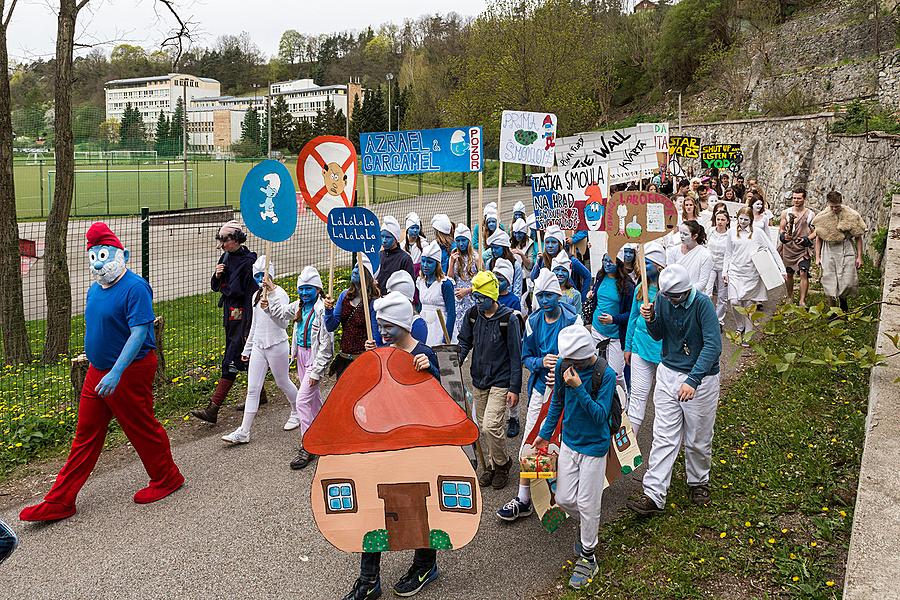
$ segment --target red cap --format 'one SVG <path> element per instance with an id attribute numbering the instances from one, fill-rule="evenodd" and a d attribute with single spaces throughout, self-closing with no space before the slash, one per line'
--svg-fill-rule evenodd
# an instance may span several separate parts
<path id="1" fill-rule="evenodd" d="M 545 125 L 552 125 L 552 119 L 550 115 L 549 114 L 545 116 L 543 123 Z"/>
<path id="2" fill-rule="evenodd" d="M 86 233 L 87 245 L 87 250 L 94 246 L 103 245 L 111 246 L 124 250 L 124 246 L 118 238 L 104 222 L 95 222 L 90 227 Z"/>

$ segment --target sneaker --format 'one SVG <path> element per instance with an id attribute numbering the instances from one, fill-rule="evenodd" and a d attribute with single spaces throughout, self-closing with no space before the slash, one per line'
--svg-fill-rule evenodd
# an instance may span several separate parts
<path id="1" fill-rule="evenodd" d="M 230 444 L 244 444 L 249 443 L 250 439 L 249 433 L 245 432 L 239 428 L 229 434 L 222 436 L 222 440 Z"/>
<path id="2" fill-rule="evenodd" d="M 485 487 L 490 486 L 493 480 L 494 475 L 495 471 L 491 468 L 486 468 L 478 478 L 480 486 Z"/>
<path id="3" fill-rule="evenodd" d="M 520 431 L 520 423 L 518 418 L 514 417 L 509 417 L 507 425 L 507 438 L 514 438 L 519 435 Z"/>
<path id="4" fill-rule="evenodd" d="M 402 597 L 407 597 L 414 596 L 425 587 L 437 579 L 439 574 L 438 568 L 436 563 L 426 570 L 422 570 L 418 569 L 414 566 L 410 567 L 406 574 L 394 585 L 393 590 L 396 595 Z"/>
<path id="5" fill-rule="evenodd" d="M 638 499 L 629 499 L 626 504 L 629 509 L 641 516 L 651 516 L 663 513 L 664 509 L 657 506 L 654 501 L 644 494 L 642 494 Z"/>
<path id="6" fill-rule="evenodd" d="M 569 580 L 569 586 L 575 589 L 579 589 L 588 585 L 593 579 L 599 571 L 599 567 L 595 559 L 588 559 L 582 556 L 576 563 L 572 574 Z"/>
<path id="7" fill-rule="evenodd" d="M 316 455 L 310 453 L 301 447 L 299 450 L 298 454 L 291 462 L 289 467 L 293 470 L 299 470 L 305 468 L 310 462 L 316 458 Z"/>
<path id="8" fill-rule="evenodd" d="M 698 506 L 706 506 L 711 503 L 711 498 L 709 488 L 707 484 L 700 484 L 702 485 L 689 486 L 690 492 L 690 498 L 692 503 Z"/>
<path id="9" fill-rule="evenodd" d="M 293 430 L 299 427 L 300 423 L 299 416 L 291 415 L 288 420 L 283 427 L 284 430 L 287 431 Z"/>
<path id="10" fill-rule="evenodd" d="M 509 458 L 505 465 L 498 466 L 494 471 L 492 480 L 491 481 L 491 487 L 496 490 L 504 489 L 507 485 L 509 481 L 509 472 L 513 462 L 511 458 Z"/>
<path id="11" fill-rule="evenodd" d="M 381 597 L 382 593 L 380 578 L 377 578 L 374 582 L 365 581 L 361 578 L 358 578 L 355 583 L 351 591 L 343 597 L 343 600 L 375 600 Z"/>
<path id="12" fill-rule="evenodd" d="M 499 518 L 505 521 L 511 522 L 515 521 L 519 518 L 530 516 L 533 512 L 533 507 L 532 502 L 522 503 L 517 496 L 499 509 L 496 513 Z"/>

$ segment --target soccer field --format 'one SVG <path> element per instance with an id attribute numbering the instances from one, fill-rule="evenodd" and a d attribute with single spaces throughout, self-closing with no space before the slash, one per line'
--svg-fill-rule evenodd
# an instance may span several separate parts
<path id="1" fill-rule="evenodd" d="M 73 216 L 122 215 L 140 214 L 140 207 L 149 207 L 151 211 L 158 211 L 183 208 L 183 172 L 181 162 L 148 162 L 132 164 L 80 164 L 76 166 L 75 195 L 72 210 Z M 189 161 L 188 166 L 188 208 L 230 205 L 239 207 L 240 188 L 247 173 L 256 163 L 252 161 Z M 18 219 L 41 219 L 48 214 L 55 177 L 54 163 L 32 164 L 17 162 L 14 168 Z M 461 174 L 431 174 L 426 176 L 370 177 L 368 181 L 370 201 L 375 203 L 463 188 L 466 180 Z M 358 203 L 363 204 L 363 180 L 360 173 L 357 178 Z M 293 160 L 288 159 L 286 164 L 297 186 Z"/>

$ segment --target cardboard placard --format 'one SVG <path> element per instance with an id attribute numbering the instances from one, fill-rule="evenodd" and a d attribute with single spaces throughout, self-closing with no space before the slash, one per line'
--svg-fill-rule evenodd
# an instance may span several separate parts
<path id="1" fill-rule="evenodd" d="M 663 237 L 677 227 L 677 210 L 674 203 L 666 195 L 640 191 L 615 192 L 607 203 L 605 222 L 608 238 L 607 251 L 610 256 L 615 257 L 622 246 L 628 243 L 645 243 Z"/>
<path id="2" fill-rule="evenodd" d="M 478 126 L 467 127 L 368 133 L 360 133 L 361 162 L 363 175 L 388 175 L 451 172 L 479 172 L 483 167 L 482 129 Z"/>
<path id="3" fill-rule="evenodd" d="M 377 273 L 380 265 L 381 233 L 378 217 L 371 211 L 362 207 L 336 207 L 329 212 L 327 224 L 328 234 L 333 243 L 345 251 L 364 253 L 369 259 L 372 265 L 373 272 Z"/>
<path id="4" fill-rule="evenodd" d="M 768 250 L 762 249 L 752 255 L 751 259 L 767 290 L 770 291 L 779 287 L 784 284 L 784 277 L 782 276 L 775 259 Z"/>
<path id="5" fill-rule="evenodd" d="M 246 226 L 252 234 L 262 239 L 273 242 L 283 242 L 294 234 L 297 224 L 297 196 L 290 173 L 284 165 L 275 160 L 265 160 L 254 166 L 247 174 L 241 187 L 240 198 L 241 215 Z"/>
<path id="6" fill-rule="evenodd" d="M 554 163 L 554 152 L 556 144 L 557 118 L 554 114 L 542 112 L 512 111 L 507 110 L 502 112 L 501 121 L 500 144 L 500 161 L 504 162 L 525 164 L 544 167 L 552 167 Z"/>
<path id="7" fill-rule="evenodd" d="M 665 167 L 668 161 L 668 123 L 648 123 L 632 127 L 606 131 L 582 133 L 567 137 L 557 139 L 556 148 L 556 163 L 561 168 L 572 168 L 608 162 L 609 176 L 609 184 L 614 184 L 635 181 L 649 176 Z"/>
<path id="8" fill-rule="evenodd" d="M 565 171 L 532 175 L 532 203 L 538 229 L 543 230 L 553 224 L 564 230 L 578 230 L 599 231 L 603 228 L 602 224 L 608 191 L 608 173 L 604 163 Z"/>
<path id="9" fill-rule="evenodd" d="M 689 159 L 699 159 L 700 155 L 701 145 L 700 147 L 701 138 L 697 137 L 676 135 L 669 135 L 669 154 L 672 156 L 677 156 Z"/>
<path id="10" fill-rule="evenodd" d="M 743 159 L 743 155 L 739 144 L 724 144 L 715 144 L 705 145 L 701 147 L 701 164 L 704 169 L 716 168 L 720 170 L 729 170 L 734 173 L 738 173 Z"/>
<path id="11" fill-rule="evenodd" d="M 296 171 L 299 188 L 305 202 L 322 222 L 327 222 L 327 215 L 333 208 L 353 206 L 356 186 L 357 162 L 357 154 L 354 146 L 348 139 L 340 136 L 319 136 L 309 141 L 303 148 L 298 157 Z"/>

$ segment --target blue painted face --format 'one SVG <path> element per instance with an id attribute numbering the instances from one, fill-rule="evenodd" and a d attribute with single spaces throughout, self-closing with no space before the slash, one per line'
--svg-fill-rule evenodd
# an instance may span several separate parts
<path id="1" fill-rule="evenodd" d="M 556 256 L 559 252 L 561 248 L 559 241 L 555 238 L 545 238 L 545 251 L 551 256 Z"/>
<path id="2" fill-rule="evenodd" d="M 88 252 L 91 273 L 100 284 L 105 286 L 114 283 L 122 274 L 125 270 L 129 255 L 129 251 L 106 245 L 91 246 Z"/>
<path id="3" fill-rule="evenodd" d="M 561 297 L 560 295 L 553 292 L 543 291 L 536 295 L 538 303 L 543 310 L 550 312 L 555 312 L 559 305 Z"/>
<path id="4" fill-rule="evenodd" d="M 359 268 L 358 265 L 353 267 L 351 274 L 351 282 L 355 284 L 359 284 L 360 282 Z"/>
<path id="5" fill-rule="evenodd" d="M 299 287 L 298 288 L 298 294 L 302 302 L 306 305 L 314 304 L 317 300 L 319 295 L 319 289 L 310 285 L 304 285 Z"/>
<path id="6" fill-rule="evenodd" d="M 455 237 L 456 248 L 462 253 L 466 253 L 468 251 L 469 243 L 469 239 L 463 236 Z"/>
<path id="7" fill-rule="evenodd" d="M 386 231 L 381 231 L 381 240 L 383 248 L 388 249 L 388 250 L 393 248 L 396 242 L 396 240 L 393 235 Z"/>
<path id="8" fill-rule="evenodd" d="M 504 247 L 495 244 L 491 246 L 491 252 L 494 258 L 499 258 L 503 256 L 503 253 Z"/>
<path id="9" fill-rule="evenodd" d="M 636 256 L 635 250 L 632 248 L 624 248 L 623 253 L 624 261 L 629 263 L 634 261 Z"/>
<path id="10" fill-rule="evenodd" d="M 254 273 L 254 278 L 258 286 L 262 286 L 264 278 L 264 272 Z"/>
<path id="11" fill-rule="evenodd" d="M 421 267 L 422 273 L 428 277 L 432 276 L 436 273 L 437 261 L 429 257 L 422 256 L 421 261 Z"/>
<path id="12" fill-rule="evenodd" d="M 509 288 L 510 284 L 506 279 L 506 278 L 500 275 L 495 273 L 497 275 L 499 286 L 499 290 L 501 294 L 506 293 Z"/>
<path id="13" fill-rule="evenodd" d="M 518 243 L 520 243 L 524 241 L 526 237 L 526 232 L 514 232 L 513 235 L 513 239 Z"/>
<path id="14" fill-rule="evenodd" d="M 656 265 L 656 264 L 649 260 L 650 259 L 645 259 L 646 272 L 648 280 L 653 281 L 657 281 L 659 274 L 659 270 Z"/>
<path id="15" fill-rule="evenodd" d="M 513 216 L 513 220 L 515 221 L 519 219 L 525 220 L 525 213 L 521 211 L 514 211 Z"/>
<path id="16" fill-rule="evenodd" d="M 486 220 L 487 228 L 488 232 L 491 233 L 495 232 L 497 228 L 497 219 L 495 218 L 489 218 Z"/>
<path id="17" fill-rule="evenodd" d="M 408 235 L 412 238 L 416 238 L 420 235 L 421 229 L 419 225 L 415 224 L 410 226 L 407 230 Z"/>
<path id="18" fill-rule="evenodd" d="M 478 292 L 474 292 L 473 295 L 477 309 L 478 310 L 483 313 L 487 312 L 492 308 L 494 301 L 489 297 L 482 294 Z"/>
<path id="19" fill-rule="evenodd" d="M 603 267 L 604 273 L 609 274 L 614 274 L 616 271 L 616 263 L 610 258 L 608 254 L 603 256 Z"/>
<path id="20" fill-rule="evenodd" d="M 394 343 L 400 339 L 406 331 L 403 328 L 395 324 L 379 319 L 377 320 L 378 329 L 384 342 L 388 344 Z"/>
<path id="21" fill-rule="evenodd" d="M 558 266 L 553 269 L 553 273 L 556 275 L 560 285 L 563 285 L 568 281 L 569 275 L 565 268 L 561 266 Z"/>

